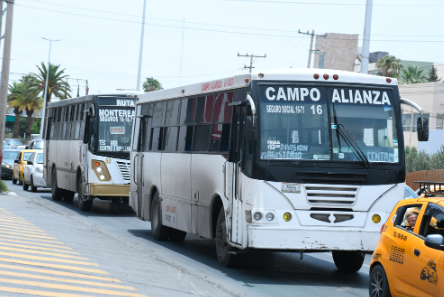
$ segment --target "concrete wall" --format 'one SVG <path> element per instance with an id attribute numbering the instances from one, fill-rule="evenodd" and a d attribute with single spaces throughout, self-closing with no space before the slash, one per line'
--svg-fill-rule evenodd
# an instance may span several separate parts
<path id="1" fill-rule="evenodd" d="M 358 48 L 358 34 L 351 35 L 349 34 L 342 34 L 330 33 L 325 37 L 316 37 L 316 40 L 314 50 L 318 49 L 324 51 L 324 69 L 331 69 L 349 71 L 354 71 L 354 66 Z M 319 68 L 319 55 L 315 53 L 314 57 L 313 68 Z"/>

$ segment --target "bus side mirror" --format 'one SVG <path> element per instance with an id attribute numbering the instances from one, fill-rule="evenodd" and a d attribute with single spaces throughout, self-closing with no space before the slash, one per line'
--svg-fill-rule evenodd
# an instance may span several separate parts
<path id="1" fill-rule="evenodd" d="M 423 117 L 419 116 L 417 120 L 417 131 L 418 141 L 428 141 L 429 135 L 429 124 L 428 119 L 427 117 Z"/>
<path id="2" fill-rule="evenodd" d="M 255 115 L 250 115 L 252 116 L 246 116 L 245 130 L 246 138 L 247 141 L 256 141 L 257 139 L 257 120 Z"/>

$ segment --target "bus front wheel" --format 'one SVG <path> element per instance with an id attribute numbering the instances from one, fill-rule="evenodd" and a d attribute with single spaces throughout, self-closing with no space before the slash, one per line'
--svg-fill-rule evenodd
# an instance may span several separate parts
<path id="1" fill-rule="evenodd" d="M 228 237 L 226 225 L 226 220 L 224 211 L 223 206 L 220 210 L 216 226 L 216 232 L 215 236 L 216 244 L 216 249 L 218 260 L 221 265 L 225 267 L 234 267 L 236 262 L 236 255 L 233 247 L 230 246 L 228 242 Z"/>
<path id="2" fill-rule="evenodd" d="M 153 237 L 157 240 L 161 240 L 162 241 L 167 240 L 170 235 L 172 229 L 166 226 L 162 225 L 162 213 L 160 200 L 158 192 L 156 191 L 153 198 L 151 210 L 152 211 L 151 216 L 151 228 Z"/>
<path id="3" fill-rule="evenodd" d="M 332 254 L 334 262 L 338 270 L 345 272 L 356 272 L 362 267 L 364 260 L 364 253 L 355 251 L 333 251 Z"/>
<path id="4" fill-rule="evenodd" d="M 56 169 L 53 169 L 52 174 L 51 190 L 52 198 L 55 201 L 60 201 L 63 197 L 63 190 L 59 188 L 58 187 L 57 178 Z"/>
<path id="5" fill-rule="evenodd" d="M 80 210 L 83 211 L 90 211 L 92 207 L 93 201 L 94 200 L 90 200 L 86 194 L 85 196 L 84 190 L 84 186 L 83 177 L 81 176 L 78 180 L 78 205 Z"/>

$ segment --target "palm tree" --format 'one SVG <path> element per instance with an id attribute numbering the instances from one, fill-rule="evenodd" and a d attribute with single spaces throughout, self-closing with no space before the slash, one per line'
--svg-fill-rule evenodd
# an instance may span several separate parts
<path id="1" fill-rule="evenodd" d="M 50 63 L 49 67 L 48 86 L 48 91 L 46 97 L 46 101 L 47 103 L 51 102 L 52 95 L 62 100 L 64 99 L 71 98 L 69 93 L 71 90 L 70 85 L 65 81 L 63 79 L 69 76 L 64 74 L 65 69 L 59 70 L 60 65 L 55 65 Z M 40 73 L 32 74 L 34 78 L 32 85 L 32 88 L 44 93 L 45 89 L 47 73 L 47 67 L 43 61 L 40 68 L 37 64 L 37 67 Z"/>
<path id="2" fill-rule="evenodd" d="M 418 66 L 408 66 L 407 70 L 403 69 L 402 72 L 402 76 L 401 78 L 403 83 L 410 84 L 418 83 L 422 83 L 427 81 L 427 77 L 423 74 L 424 70 L 419 70 Z"/>
<path id="3" fill-rule="evenodd" d="M 382 76 L 397 78 L 399 78 L 399 72 L 404 68 L 401 64 L 401 60 L 396 58 L 396 57 L 391 55 L 387 55 L 376 62 L 376 66 L 379 72 L 378 71 L 377 75 Z"/>
<path id="4" fill-rule="evenodd" d="M 152 92 L 157 90 L 161 90 L 163 89 L 162 85 L 157 79 L 151 78 L 146 78 L 146 80 L 143 84 L 144 93 L 145 92 Z"/>
<path id="5" fill-rule="evenodd" d="M 38 91 L 32 88 L 33 80 L 31 76 L 24 76 L 21 82 L 17 83 L 14 82 L 12 86 L 10 86 L 10 94 L 9 96 L 10 100 L 8 106 L 9 108 L 13 108 L 16 115 L 14 126 L 14 134 L 17 138 L 19 131 L 19 124 L 20 114 L 24 108 L 27 117 L 26 130 L 26 138 L 30 138 L 32 125 L 35 119 L 35 118 L 31 116 L 35 113 L 38 117 L 38 110 L 43 107 L 43 101 L 41 97 L 38 97 Z"/>
<path id="6" fill-rule="evenodd" d="M 21 98 L 24 91 L 25 86 L 23 82 L 19 81 L 20 82 L 13 82 L 12 85 L 9 85 L 8 107 L 8 109 L 12 108 L 14 109 L 13 111 L 15 115 L 13 137 L 16 138 L 20 135 L 19 134 L 20 119 L 21 111 L 20 106 L 22 105 Z M 10 103 L 14 101 L 12 104 Z"/>

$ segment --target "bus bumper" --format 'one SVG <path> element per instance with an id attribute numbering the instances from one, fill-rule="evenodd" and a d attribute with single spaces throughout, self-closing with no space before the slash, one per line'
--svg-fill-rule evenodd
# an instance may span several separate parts
<path id="1" fill-rule="evenodd" d="M 124 185 L 102 184 L 90 184 L 88 188 L 90 197 L 91 196 L 104 197 L 129 197 L 130 189 L 130 185 Z"/>
<path id="2" fill-rule="evenodd" d="M 350 251 L 356 251 L 371 252 L 375 250 L 379 240 L 380 235 L 380 231 L 362 231 L 346 229 L 341 230 L 323 229 L 323 228 L 307 230 L 254 227 L 248 227 L 248 247 L 260 249 L 285 250 L 306 251 L 331 251 L 335 250 Z"/>

